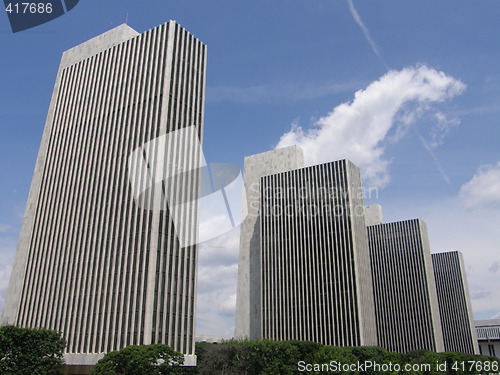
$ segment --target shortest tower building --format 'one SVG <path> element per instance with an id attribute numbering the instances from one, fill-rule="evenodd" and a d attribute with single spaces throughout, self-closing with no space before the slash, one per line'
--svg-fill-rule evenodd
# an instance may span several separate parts
<path id="1" fill-rule="evenodd" d="M 479 349 L 473 319 L 473 315 L 464 265 L 463 256 L 460 252 L 456 251 L 447 252 L 432 254 L 432 258 L 434 270 L 444 343 L 444 348 L 446 352 L 457 352 L 473 354 L 479 354 Z"/>
<path id="2" fill-rule="evenodd" d="M 441 325 L 429 243 L 426 226 L 421 219 L 367 226 L 371 261 L 378 340 L 379 346 L 391 351 L 404 353 L 416 350 L 428 350 L 440 352 L 444 349 Z M 375 218 L 379 215 L 370 215 Z"/>
<path id="3" fill-rule="evenodd" d="M 478 339 L 479 345 L 480 354 L 490 356 L 494 356 L 500 359 L 500 318 L 495 320 L 481 320 L 475 321 L 475 325 Z"/>

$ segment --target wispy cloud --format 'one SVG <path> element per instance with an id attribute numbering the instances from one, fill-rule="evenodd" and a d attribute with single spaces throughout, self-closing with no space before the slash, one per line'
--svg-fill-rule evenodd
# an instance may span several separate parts
<path id="1" fill-rule="evenodd" d="M 442 113 L 437 113 L 436 116 L 438 125 L 444 125 L 441 127 L 438 126 L 434 128 L 434 133 L 430 133 L 432 138 L 430 142 L 426 140 L 421 136 L 417 135 L 424 148 L 431 156 L 437 169 L 445 181 L 449 184 L 450 181 L 433 149 L 442 143 L 443 138 L 447 131 L 444 133 L 441 131 L 445 129 L 449 130 L 450 126 L 448 125 L 455 125 L 458 123 L 450 121 L 449 123 Z M 383 64 L 388 71 L 390 69 L 384 59 L 380 49 L 375 41 L 372 37 L 368 29 L 356 9 L 352 0 L 347 0 L 350 12 L 355 22 L 360 28 L 374 53 Z M 400 135 L 409 129 L 414 120 L 413 118 L 409 121 L 406 119 L 406 129 L 403 127 L 399 127 Z M 409 112 L 411 117 L 418 117 L 419 115 L 418 111 Z"/>
<path id="2" fill-rule="evenodd" d="M 252 103 L 264 101 L 292 101 L 311 100 L 333 94 L 352 91 L 360 86 L 360 82 L 331 83 L 320 82 L 301 84 L 296 83 L 282 84 L 268 84 L 246 87 L 234 87 L 230 86 L 216 87 L 207 87 L 207 101 L 212 102 L 225 102 Z"/>
<path id="3" fill-rule="evenodd" d="M 421 135 L 419 131 L 414 126 L 413 128 L 415 135 L 420 141 L 422 145 L 431 157 L 437 170 L 445 182 L 449 185 L 451 184 L 450 178 L 444 169 L 439 159 L 436 154 L 436 148 L 437 148 L 444 143 L 445 138 L 449 132 L 460 124 L 460 120 L 457 118 L 449 118 L 443 112 L 438 111 L 433 114 L 432 118 L 434 121 L 429 130 L 428 139 Z M 431 111 L 430 106 L 426 110 Z"/>
<path id="4" fill-rule="evenodd" d="M 470 294 L 471 298 L 471 299 L 475 300 L 480 299 L 488 299 L 492 297 L 492 292 L 488 290 L 480 289 L 478 290 L 472 290 Z"/>
<path id="5" fill-rule="evenodd" d="M 354 5 L 353 0 L 347 0 L 350 12 L 354 20 L 360 28 L 375 54 L 383 64 L 388 71 L 389 68 L 384 59 L 380 50 L 378 46 L 373 39 L 368 29 L 361 18 Z"/>
<path id="6" fill-rule="evenodd" d="M 460 122 L 459 118 L 449 118 L 443 113 L 438 111 L 434 114 L 435 122 L 435 126 L 432 127 L 430 133 L 430 138 L 429 146 L 434 149 L 443 144 L 445 138 L 451 130 L 459 126 Z"/>
<path id="7" fill-rule="evenodd" d="M 493 273 L 496 273 L 499 269 L 500 271 L 500 263 L 496 261 L 494 262 L 493 262 L 491 266 L 488 270 L 489 271 Z"/>
<path id="8" fill-rule="evenodd" d="M 433 148 L 432 144 L 430 144 L 420 135 L 416 129 L 415 128 L 415 133 L 417 137 L 421 142 L 423 146 L 427 151 L 430 155 L 433 160 L 436 167 L 445 182 L 449 185 L 451 184 L 449 177 L 444 170 L 440 162 L 433 149 Z"/>
<path id="9" fill-rule="evenodd" d="M 465 206 L 469 208 L 492 207 L 496 207 L 500 206 L 500 161 L 495 165 L 485 165 L 481 166 L 471 180 L 462 186 L 460 192 L 460 197 Z"/>
<path id="10" fill-rule="evenodd" d="M 292 129 L 281 137 L 276 148 L 284 147 L 296 144 L 304 148 L 307 164 L 316 164 L 338 159 L 348 158 L 361 167 L 364 177 L 369 183 L 379 187 L 385 186 L 389 181 L 389 160 L 384 156 L 385 148 L 391 137 L 393 131 L 398 128 L 399 113 L 405 109 L 405 126 L 410 126 L 420 116 L 431 108 L 429 104 L 445 101 L 462 93 L 466 87 L 463 83 L 443 73 L 425 66 L 405 68 L 399 71 L 391 71 L 369 85 L 366 89 L 356 92 L 352 101 L 338 105 L 333 111 L 310 125 L 309 129 L 304 129 L 297 124 L 292 124 Z M 428 145 L 431 154 L 435 157 L 432 148 Z"/>
<path id="11" fill-rule="evenodd" d="M 465 109 L 461 109 L 454 112 L 454 114 L 461 117 L 481 115 L 493 113 L 500 112 L 500 105 L 485 105 L 487 106 L 482 106 L 471 108 Z"/>

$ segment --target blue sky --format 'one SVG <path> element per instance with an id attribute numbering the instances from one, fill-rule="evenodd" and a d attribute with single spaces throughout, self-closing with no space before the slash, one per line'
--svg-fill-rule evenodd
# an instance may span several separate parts
<path id="1" fill-rule="evenodd" d="M 418 217 L 427 222 L 432 251 L 460 250 L 464 253 L 476 318 L 500 317 L 500 54 L 499 1 L 380 1 L 300 0 L 244 1 L 200 0 L 175 1 L 81 0 L 77 7 L 63 17 L 28 31 L 12 34 L 6 14 L 0 15 L 0 84 L 0 295 L 5 290 L 47 110 L 61 54 L 68 49 L 125 22 L 138 31 L 143 32 L 171 19 L 175 20 L 208 45 L 208 60 L 204 150 L 209 161 L 233 163 L 242 166 L 244 156 L 261 152 L 293 142 L 301 144 L 310 153 L 309 164 L 335 158 L 350 158 L 362 168 L 366 186 L 378 186 L 380 194 L 367 202 L 382 204 L 387 222 Z M 229 337 L 232 332 L 236 285 L 238 234 L 237 230 L 201 246 L 198 334 Z"/>

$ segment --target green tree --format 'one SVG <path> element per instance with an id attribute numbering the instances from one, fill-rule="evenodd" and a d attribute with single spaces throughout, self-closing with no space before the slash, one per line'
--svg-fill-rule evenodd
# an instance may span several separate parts
<path id="1" fill-rule="evenodd" d="M 241 342 L 243 345 L 249 347 L 252 352 L 253 374 L 264 375 L 279 375 L 292 374 L 297 370 L 298 348 L 288 341 L 277 341 L 265 339 L 263 340 L 249 340 Z"/>
<path id="2" fill-rule="evenodd" d="M 177 374 L 183 374 L 184 370 L 181 366 L 185 357 L 180 353 L 175 351 L 167 345 L 159 344 L 152 345 L 136 346 L 129 346 L 118 351 L 107 353 L 96 365 L 92 373 L 94 375 L 154 375 Z"/>
<path id="3" fill-rule="evenodd" d="M 442 375 L 442 371 L 437 368 L 437 364 L 440 363 L 441 357 L 440 353 L 438 353 L 426 350 L 416 350 L 405 354 L 401 354 L 403 361 L 405 365 L 412 365 L 412 371 L 407 371 L 408 375 Z M 429 371 L 427 366 L 431 366 Z"/>
<path id="4" fill-rule="evenodd" d="M 483 373 L 494 373 L 498 365 L 498 359 L 496 358 L 459 353 L 439 353 L 423 350 L 414 351 L 406 354 L 391 352 L 379 347 L 337 347 L 324 345 L 312 342 L 260 340 L 231 340 L 218 344 L 196 343 L 196 353 L 198 357 L 198 368 L 193 374 L 203 375 L 208 374 L 235 375 L 293 375 L 297 374 L 312 375 L 320 374 L 337 375 L 468 375 Z M 446 367 L 445 371 L 437 367 L 437 363 Z M 474 368 L 469 368 L 472 364 L 476 364 Z M 466 369 L 460 369 L 463 363 Z"/>
<path id="5" fill-rule="evenodd" d="M 484 364 L 488 362 L 489 366 L 495 362 L 497 370 L 500 363 L 498 358 L 469 354 L 449 352 L 439 353 L 440 362 L 446 362 L 447 375 L 473 375 L 481 373 L 484 374 L 498 372 L 493 370 L 489 371 L 482 371 L 485 369 Z"/>
<path id="6" fill-rule="evenodd" d="M 197 352 L 196 350 L 198 364 L 197 369 L 197 374 L 202 375 L 211 375 L 215 374 L 222 375 L 249 375 L 252 368 L 254 367 L 252 363 L 252 354 L 250 348 L 249 348 L 237 343 L 229 342 L 228 343 L 216 344 L 209 344 L 203 343 L 197 344 Z"/>
<path id="7" fill-rule="evenodd" d="M 66 343 L 59 332 L 49 330 L 21 328 L 14 326 L 2 326 L 0 329 L 0 374 L 9 375 L 38 375 L 57 374 L 59 369 L 64 365 L 63 354 Z"/>
<path id="8" fill-rule="evenodd" d="M 240 344 L 251 349 L 251 356 L 250 363 L 252 365 L 247 374 L 256 375 L 277 375 L 294 374 L 298 373 L 298 365 L 300 361 L 304 361 L 308 363 L 314 360 L 315 354 L 323 345 L 314 342 L 296 341 L 278 341 L 265 339 L 263 340 L 247 340 L 239 341 Z"/>
<path id="9" fill-rule="evenodd" d="M 328 371 L 320 371 L 321 374 L 325 373 L 335 375 L 343 374 L 356 375 L 360 373 L 357 371 L 346 370 L 341 366 L 354 364 L 359 360 L 352 352 L 352 348 L 348 347 L 341 347 L 329 346 L 325 345 L 320 348 L 315 354 L 314 359 L 309 363 L 314 363 L 323 366 L 329 366 L 333 365 L 333 367 L 330 367 Z"/>

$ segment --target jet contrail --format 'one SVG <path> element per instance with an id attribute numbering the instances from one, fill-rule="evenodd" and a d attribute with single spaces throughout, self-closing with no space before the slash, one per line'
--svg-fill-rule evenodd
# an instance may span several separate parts
<path id="1" fill-rule="evenodd" d="M 360 16 L 355 8 L 352 0 L 347 0 L 349 7 L 350 12 L 354 20 L 358 25 L 362 31 L 366 39 L 370 45 L 373 51 L 383 64 L 388 71 L 390 69 L 385 62 L 380 51 L 378 46 L 372 38 L 367 28 L 364 24 Z"/>
<path id="2" fill-rule="evenodd" d="M 451 183 L 449 177 L 445 172 L 439 160 L 435 154 L 432 148 L 429 144 L 418 132 L 415 128 L 416 127 L 413 128 L 415 133 L 422 143 L 423 147 L 426 149 L 433 159 L 436 167 L 447 184 L 450 185 Z"/>
<path id="3" fill-rule="evenodd" d="M 381 52 L 379 48 L 375 42 L 372 38 L 369 31 L 365 25 L 359 14 L 354 6 L 353 0 L 347 0 L 350 12 L 355 22 L 359 26 L 363 33 L 366 39 L 370 45 L 374 53 L 379 59 L 388 71 L 390 70 L 383 57 Z M 436 167 L 443 178 L 450 185 L 450 180 L 448 176 L 445 172 L 442 166 L 429 143 L 415 130 L 415 133 L 420 140 L 422 144 L 425 149 L 430 155 L 434 161 Z"/>

